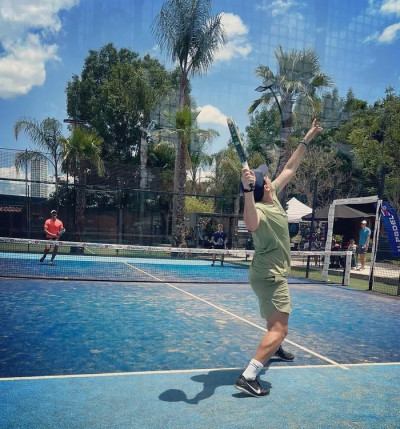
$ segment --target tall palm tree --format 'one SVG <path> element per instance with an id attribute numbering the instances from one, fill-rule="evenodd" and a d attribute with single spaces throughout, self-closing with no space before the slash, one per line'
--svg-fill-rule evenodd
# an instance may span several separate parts
<path id="1" fill-rule="evenodd" d="M 221 23 L 221 15 L 211 16 L 211 0 L 166 0 L 153 25 L 153 32 L 161 48 L 166 50 L 174 62 L 178 61 L 181 74 L 179 92 L 179 110 L 190 106 L 190 88 L 189 75 L 200 75 L 209 69 L 213 61 L 214 54 L 226 40 L 226 34 Z M 175 160 L 173 215 L 173 236 L 176 236 L 180 244 L 185 245 L 184 210 L 185 200 L 184 196 L 186 177 L 187 148 L 189 143 L 186 133 L 178 133 L 178 139 Z"/>
<path id="2" fill-rule="evenodd" d="M 82 241 L 85 223 L 86 193 L 87 176 L 89 169 L 93 169 L 101 176 L 104 172 L 104 165 L 101 156 L 101 148 L 103 141 L 97 134 L 81 127 L 74 127 L 70 137 L 61 139 L 64 148 L 63 155 L 63 170 L 67 171 L 73 175 L 77 181 L 75 209 L 75 241 Z"/>
<path id="3" fill-rule="evenodd" d="M 16 141 L 21 132 L 25 132 L 35 145 L 44 152 L 32 150 L 28 150 L 23 152 L 19 152 L 15 157 L 14 164 L 17 170 L 25 168 L 30 161 L 41 160 L 49 161 L 52 165 L 54 169 L 55 179 L 55 195 L 57 210 L 59 205 L 58 186 L 58 172 L 59 164 L 62 158 L 62 154 L 63 146 L 61 142 L 62 137 L 62 124 L 57 120 L 49 117 L 40 122 L 34 119 L 22 117 L 14 125 L 14 134 Z"/>
<path id="4" fill-rule="evenodd" d="M 332 78 L 322 72 L 320 68 L 318 56 L 315 49 L 293 50 L 288 53 L 284 52 L 281 46 L 275 53 L 277 64 L 277 71 L 275 75 L 268 66 L 260 65 L 256 70 L 256 75 L 262 78 L 265 91 L 260 98 L 253 101 L 247 112 L 253 113 L 260 104 L 272 105 L 276 102 L 281 113 L 281 150 L 275 176 L 282 170 L 290 155 L 290 139 L 294 122 L 294 106 L 299 113 L 296 118 L 300 125 L 308 126 L 312 117 L 319 115 L 321 108 L 321 104 L 316 92 L 319 88 L 332 86 L 333 82 Z"/>

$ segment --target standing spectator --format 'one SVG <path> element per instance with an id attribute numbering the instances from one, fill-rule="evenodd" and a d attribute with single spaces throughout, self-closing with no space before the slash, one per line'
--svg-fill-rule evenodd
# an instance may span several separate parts
<path id="1" fill-rule="evenodd" d="M 203 229 L 204 223 L 203 221 L 199 221 L 197 228 L 197 238 L 199 247 L 203 247 L 204 238 Z"/>
<path id="2" fill-rule="evenodd" d="M 316 242 L 314 238 L 311 244 L 311 251 L 315 251 L 319 249 L 319 247 Z M 307 236 L 306 239 L 306 241 L 303 246 L 303 250 L 307 251 L 310 250 L 309 247 L 309 236 Z M 317 266 L 318 266 L 319 260 L 319 256 L 317 255 L 315 255 L 313 256 L 314 260 L 314 265 Z"/>
<path id="3" fill-rule="evenodd" d="M 357 270 L 365 270 L 366 255 L 369 246 L 369 242 L 371 234 L 371 230 L 367 227 L 367 222 L 368 221 L 364 220 L 361 223 L 361 228 L 359 232 L 359 241 L 357 249 L 357 252 L 360 256 L 361 267 L 357 267 Z"/>
<path id="4" fill-rule="evenodd" d="M 223 231 L 223 226 L 222 224 L 218 224 L 218 230 L 213 234 L 211 238 L 211 242 L 213 246 L 214 249 L 224 249 L 226 248 L 227 236 Z M 217 254 L 213 254 L 213 258 L 212 265 L 213 267 L 215 265 L 216 255 Z M 221 257 L 221 266 L 223 266 L 224 258 L 224 254 L 222 254 Z"/>

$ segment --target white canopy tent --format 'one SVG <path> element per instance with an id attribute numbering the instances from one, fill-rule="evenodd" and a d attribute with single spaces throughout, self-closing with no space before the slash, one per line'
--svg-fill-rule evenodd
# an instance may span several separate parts
<path id="1" fill-rule="evenodd" d="M 312 208 L 311 208 L 306 205 L 302 203 L 294 197 L 289 200 L 287 204 L 287 208 L 286 212 L 288 216 L 288 222 L 291 223 L 299 223 L 302 219 L 302 217 L 307 215 L 308 214 L 312 213 Z"/>

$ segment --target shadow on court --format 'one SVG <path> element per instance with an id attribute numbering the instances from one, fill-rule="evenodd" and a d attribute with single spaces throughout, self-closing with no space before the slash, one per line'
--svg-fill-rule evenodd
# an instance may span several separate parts
<path id="1" fill-rule="evenodd" d="M 196 394 L 196 396 L 192 398 L 188 398 L 187 395 L 184 391 L 177 389 L 169 389 L 160 394 L 159 399 L 166 402 L 186 402 L 187 404 L 196 405 L 201 401 L 205 400 L 213 396 L 217 388 L 224 386 L 233 386 L 233 385 L 242 372 L 241 370 L 234 371 L 230 370 L 225 371 L 209 371 L 208 373 L 196 375 L 189 379 L 195 382 L 203 384 L 203 390 Z M 232 395 L 232 397 L 241 398 L 252 398 L 242 392 L 238 392 Z M 270 383 L 263 381 L 262 386 L 269 389 L 272 387 Z M 260 373 L 263 374 L 265 370 Z"/>

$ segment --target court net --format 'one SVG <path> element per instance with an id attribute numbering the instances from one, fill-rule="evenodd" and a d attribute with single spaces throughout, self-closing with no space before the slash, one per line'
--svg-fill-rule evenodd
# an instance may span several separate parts
<path id="1" fill-rule="evenodd" d="M 198 283 L 247 283 L 249 267 L 253 257 L 254 251 L 242 249 L 232 250 L 163 247 L 159 246 L 142 246 L 136 245 L 37 240 L 0 237 L 0 276 L 5 277 L 36 278 L 74 280 L 106 281 Z M 346 252 L 332 252 L 331 254 L 320 251 L 292 252 L 291 282 L 304 282 L 309 280 L 322 281 L 323 265 L 325 258 L 329 258 L 329 269 L 327 282 L 343 284 L 349 273 L 350 264 L 346 263 Z M 45 246 L 50 244 L 52 246 L 44 261 L 40 262 Z M 50 264 L 53 250 L 56 245 L 57 251 L 53 264 Z"/>

